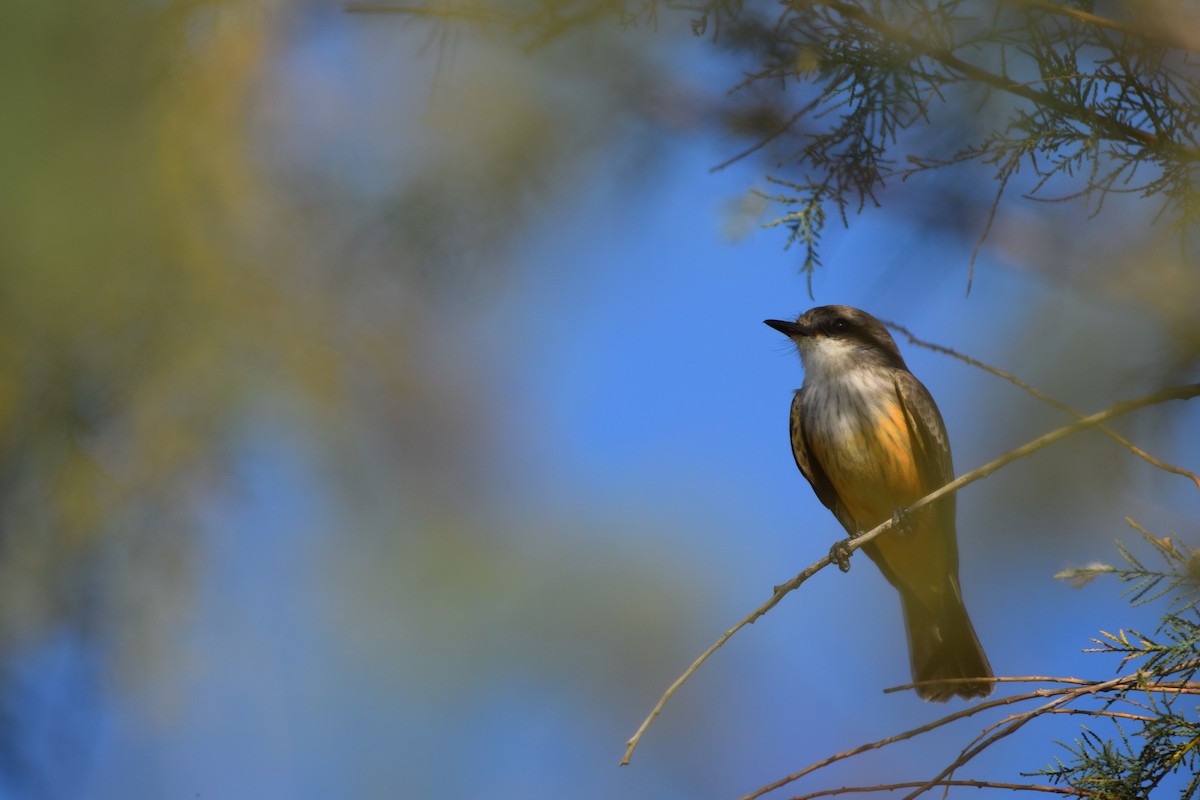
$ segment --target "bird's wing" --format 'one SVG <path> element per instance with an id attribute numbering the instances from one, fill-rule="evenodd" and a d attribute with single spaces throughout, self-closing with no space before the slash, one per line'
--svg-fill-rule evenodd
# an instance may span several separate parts
<path id="1" fill-rule="evenodd" d="M 928 493 L 949 482 L 954 476 L 948 436 L 942 417 L 928 390 L 910 372 L 896 372 L 893 378 L 893 386 L 907 425 L 924 492 Z M 956 496 L 951 494 L 934 503 L 934 512 L 942 530 L 950 532 L 945 538 L 949 553 L 956 561 L 955 522 Z"/>
<path id="2" fill-rule="evenodd" d="M 811 485 L 816 495 L 823 505 L 830 509 L 849 534 L 853 535 L 859 532 L 858 527 L 847 511 L 833 484 L 813 452 L 803 426 L 802 409 L 805 389 L 796 390 L 791 407 L 790 422 L 790 436 L 793 455 L 798 468 Z"/>

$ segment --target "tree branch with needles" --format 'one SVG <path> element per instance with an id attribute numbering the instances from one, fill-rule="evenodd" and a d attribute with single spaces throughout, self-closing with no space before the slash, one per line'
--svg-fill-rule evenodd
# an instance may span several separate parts
<path id="1" fill-rule="evenodd" d="M 1033 709 L 1012 715 L 987 727 L 946 767 L 936 776 L 928 780 L 890 784 L 891 787 L 915 789 L 904 798 L 910 800 L 930 789 L 943 786 L 987 786 L 1034 791 L 1046 790 L 1035 784 L 999 784 L 987 781 L 959 781 L 949 777 L 954 771 L 968 763 L 990 746 L 1016 732 L 1027 723 L 1043 715 L 1067 713 L 1089 716 L 1144 721 L 1154 718 L 1099 709 L 1064 708 L 1067 704 L 1091 697 L 1105 696 L 1105 702 L 1113 702 L 1112 694 L 1135 690 L 1146 693 L 1163 693 L 1179 695 L 1200 695 L 1200 681 L 1156 681 L 1142 669 L 1133 673 L 1103 681 L 1038 677 L 999 678 L 997 682 L 1070 683 L 1060 688 L 1040 689 L 985 701 L 905 732 L 847 750 L 813 763 L 800 770 L 759 788 L 738 800 L 754 800 L 840 761 L 899 742 L 911 739 L 958 721 L 1000 707 L 1049 698 L 1047 702 Z M 845 787 L 803 795 L 809 797 L 876 790 L 880 787 Z M 1092 792 L 1057 788 L 1056 792 L 1088 797 Z M 1182 671 L 1181 667 L 1171 670 L 1168 674 Z"/>

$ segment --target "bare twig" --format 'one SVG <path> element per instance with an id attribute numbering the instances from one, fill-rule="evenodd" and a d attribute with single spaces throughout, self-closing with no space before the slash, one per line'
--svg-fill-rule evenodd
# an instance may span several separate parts
<path id="1" fill-rule="evenodd" d="M 985 680 L 995 683 L 1058 683 L 1076 685 L 1088 685 L 1094 681 L 1084 679 L 1049 676 L 998 676 L 990 678 L 974 680 Z M 910 683 L 884 689 L 884 693 L 892 693 L 914 689 L 918 684 Z"/>
<path id="2" fill-rule="evenodd" d="M 1107 409 L 1050 432 L 1006 453 L 985 465 L 962 475 L 913 503 L 906 509 L 906 513 L 912 513 L 963 487 L 982 479 L 1013 462 L 1083 430 L 1101 425 L 1109 420 L 1141 408 L 1175 399 L 1189 399 L 1200 394 L 1200 384 L 1189 384 L 1164 389 L 1138 399 L 1118 403 Z M 693 663 L 663 694 L 650 713 L 627 743 L 627 749 L 619 764 L 627 765 L 646 730 L 657 717 L 674 694 L 709 657 L 740 629 L 754 622 L 777 604 L 788 594 L 830 563 L 827 555 L 813 564 L 792 579 L 776 587 L 772 597 L 728 630 Z M 852 553 L 892 527 L 894 517 L 870 530 L 844 542 L 845 552 Z"/>
<path id="3" fill-rule="evenodd" d="M 948 787 L 964 787 L 1006 789 L 1020 791 L 1032 791 L 1078 797 L 1092 796 L 1093 792 L 1063 787 L 1059 787 L 1037 784 L 1020 784 L 1003 782 L 976 780 L 946 780 L 938 782 L 935 786 Z M 920 782 L 904 782 L 865 787 L 844 787 L 837 789 L 828 789 L 797 796 L 791 800 L 810 800 L 816 798 L 843 794 L 891 791 L 922 786 Z"/>
<path id="4" fill-rule="evenodd" d="M 753 800 L 795 781 L 826 766 L 862 753 L 881 748 L 891 744 L 909 739 L 959 720 L 999 706 L 1009 705 L 1031 699 L 1065 693 L 1073 690 L 1068 688 L 1036 690 L 1025 694 L 986 700 L 907 731 L 853 748 L 833 755 L 809 765 L 797 772 L 791 773 L 744 796 L 739 800 Z"/>
<path id="5" fill-rule="evenodd" d="M 1098 716 L 1117 716 L 1135 719 L 1140 717 L 1105 710 L 1067 709 L 1060 707 L 1084 697 L 1110 691 L 1136 688 L 1141 692 L 1200 693 L 1200 682 L 1161 681 L 1146 683 L 1146 675 L 1141 671 L 1104 681 L 1094 681 L 1076 678 L 1034 676 L 994 678 L 995 682 L 1057 683 L 1066 685 L 1054 688 L 1042 688 L 1011 696 L 994 698 L 965 708 L 913 729 L 841 752 L 813 763 L 798 771 L 757 789 L 739 800 L 754 800 L 836 762 L 901 741 L 907 740 L 957 721 L 995 708 L 1023 703 L 1032 700 L 1051 698 L 1036 709 L 1009 716 L 985 728 L 941 774 L 931 780 L 900 785 L 898 787 L 919 789 L 907 797 L 913 797 L 930 788 L 958 784 L 948 779 L 949 774 L 972 759 L 989 746 L 1013 733 L 1033 718 L 1047 713 L 1077 713 Z M 1163 675 L 1173 674 L 1182 668 L 1176 667 Z"/>
<path id="6" fill-rule="evenodd" d="M 1080 715 L 1094 717 L 1104 717 L 1149 723 L 1156 721 L 1157 718 L 1151 716 L 1095 709 L 1058 708 L 1050 710 L 1050 714 Z"/>
<path id="7" fill-rule="evenodd" d="M 709 172 L 714 173 L 722 170 L 744 159 L 766 146 L 771 142 L 786 133 L 806 114 L 816 107 L 826 97 L 823 93 L 794 113 L 791 117 L 771 133 L 757 140 L 754 144 L 717 165 L 710 167 Z"/>
<path id="8" fill-rule="evenodd" d="M 887 326 L 904 335 L 911 344 L 953 357 L 1012 383 L 1042 401 L 1081 420 L 1084 416 L 1082 413 L 1068 405 L 1046 394 L 1022 380 L 1006 372 L 950 348 L 920 339 L 905 326 L 885 321 Z M 1188 478 L 1200 489 L 1200 475 L 1186 469 L 1161 461 L 1135 445 L 1107 426 L 1097 426 L 1097 430 L 1114 440 L 1135 455 L 1162 470 Z"/>
<path id="9" fill-rule="evenodd" d="M 1010 717 L 1008 721 L 1000 723 L 1000 731 L 991 733 L 997 726 L 986 729 L 946 767 L 935 777 L 904 797 L 903 800 L 912 800 L 949 777 L 957 769 L 970 761 L 993 744 L 1015 733 L 1033 719 L 1081 697 L 1104 692 L 1130 682 L 1132 676 L 1123 676 L 1109 680 L 1063 690 L 1061 694 L 1037 708 Z M 1141 676 L 1135 675 L 1134 680 Z"/>
<path id="10" fill-rule="evenodd" d="M 968 276 L 965 295 L 969 296 L 972 289 L 976 263 L 979 254 L 990 233 L 996 218 L 1000 203 L 1008 183 L 1019 165 L 1019 158 L 1010 158 L 1008 163 L 1003 167 L 998 177 L 998 187 L 991 206 L 983 229 L 973 249 L 969 262 Z"/>
<path id="11" fill-rule="evenodd" d="M 1053 3 L 1048 0 L 1016 0 L 1021 4 L 1037 8 L 1050 13 L 1066 17 L 1099 28 L 1105 28 L 1127 35 L 1135 36 L 1164 46 L 1184 50 L 1194 50 L 1193 44 L 1165 29 L 1152 29 L 1148 27 L 1130 24 L 1064 5 Z"/>

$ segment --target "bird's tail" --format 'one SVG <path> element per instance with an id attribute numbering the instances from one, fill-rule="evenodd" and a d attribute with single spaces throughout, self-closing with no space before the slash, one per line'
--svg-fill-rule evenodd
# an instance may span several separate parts
<path id="1" fill-rule="evenodd" d="M 961 598 L 956 581 L 951 580 L 939 609 L 931 609 L 913 595 L 902 592 L 904 614 L 909 644 L 913 682 L 979 678 L 991 678 L 993 674 L 985 653 L 978 639 Z M 995 683 L 985 680 L 917 686 L 917 695 L 927 701 L 944 702 L 957 695 L 965 699 L 986 697 L 992 693 Z"/>

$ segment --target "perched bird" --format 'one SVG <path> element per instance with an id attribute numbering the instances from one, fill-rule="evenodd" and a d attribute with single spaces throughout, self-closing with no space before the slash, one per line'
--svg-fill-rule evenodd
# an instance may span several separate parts
<path id="1" fill-rule="evenodd" d="M 930 393 L 908 369 L 896 343 L 881 322 L 865 312 L 845 305 L 810 308 L 794 322 L 767 319 L 764 323 L 788 336 L 797 345 L 805 373 L 802 387 L 795 392 L 790 415 L 791 447 L 797 465 L 819 498 L 851 536 L 870 530 L 954 477 L 949 442 L 943 419 Z M 914 682 L 991 678 L 993 673 L 966 611 L 959 587 L 955 496 L 951 494 L 897 520 L 898 524 L 862 547 L 900 594 L 909 645 L 911 672 Z M 970 699 L 990 695 L 994 685 L 987 679 L 921 685 L 915 690 L 924 700 L 945 701 L 955 695 Z"/>

